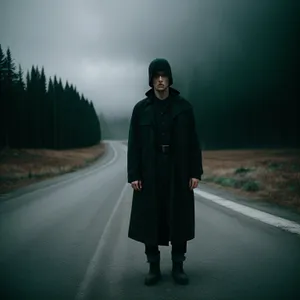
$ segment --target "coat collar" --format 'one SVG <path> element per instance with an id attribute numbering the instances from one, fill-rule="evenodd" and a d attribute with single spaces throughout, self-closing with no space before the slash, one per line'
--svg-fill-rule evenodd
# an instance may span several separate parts
<path id="1" fill-rule="evenodd" d="M 169 88 L 170 96 L 172 97 L 171 102 L 172 102 L 171 109 L 172 113 L 172 118 L 176 117 L 179 114 L 183 111 L 186 110 L 187 106 L 179 100 L 180 96 L 180 92 L 177 90 L 171 87 Z M 147 95 L 146 101 L 147 105 L 145 106 L 147 107 L 146 110 L 151 115 L 151 119 L 154 120 L 154 112 L 151 104 L 153 104 L 154 96 L 154 91 L 152 88 L 145 93 L 146 97 Z"/>
<path id="2" fill-rule="evenodd" d="M 153 88 L 149 89 L 145 94 L 147 96 L 147 100 L 150 102 L 154 101 L 153 100 L 154 95 L 154 91 Z M 180 92 L 174 88 L 170 87 L 169 88 L 169 92 L 171 96 L 176 96 L 180 95 Z"/>

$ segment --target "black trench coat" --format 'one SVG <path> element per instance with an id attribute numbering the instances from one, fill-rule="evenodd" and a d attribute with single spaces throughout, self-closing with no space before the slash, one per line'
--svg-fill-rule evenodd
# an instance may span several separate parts
<path id="1" fill-rule="evenodd" d="M 133 194 L 128 236 L 131 239 L 147 244 L 168 245 L 170 240 L 172 243 L 192 240 L 195 236 L 195 227 L 194 192 L 189 187 L 189 182 L 190 178 L 197 178 L 200 180 L 203 173 L 202 164 L 202 155 L 199 141 L 196 130 L 194 114 L 192 105 L 180 95 L 180 92 L 170 87 L 172 124 L 171 145 L 171 154 L 172 166 L 170 174 L 171 179 L 169 204 L 170 232 L 170 237 L 163 240 L 158 238 L 158 219 L 157 196 L 159 192 L 156 185 L 156 172 L 155 167 L 157 149 L 155 142 L 153 92 L 152 88 L 146 94 L 146 98 L 140 101 L 134 106 L 131 118 L 128 139 L 127 165 L 128 183 L 137 180 L 142 180 L 142 191 L 137 191 L 133 190 Z"/>

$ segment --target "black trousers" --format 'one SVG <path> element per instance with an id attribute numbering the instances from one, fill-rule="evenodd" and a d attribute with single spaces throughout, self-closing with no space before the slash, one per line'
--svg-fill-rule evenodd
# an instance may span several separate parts
<path id="1" fill-rule="evenodd" d="M 159 194 L 157 199 L 158 203 L 158 218 L 159 222 L 158 227 L 158 235 L 159 239 L 165 240 L 170 239 L 169 216 L 169 207 L 167 199 L 169 199 L 170 195 L 169 193 L 170 189 L 170 160 L 168 154 L 158 153 L 157 160 L 157 185 L 159 192 Z M 173 261 L 185 261 L 185 254 L 187 251 L 187 242 L 183 242 L 181 243 L 172 243 L 172 250 L 171 252 Z M 158 245 L 145 245 L 145 253 L 147 257 L 148 262 L 154 262 L 160 260 L 160 253 Z"/>
<path id="2" fill-rule="evenodd" d="M 157 243 L 163 245 L 168 245 L 169 243 L 164 244 L 166 240 L 167 241 L 171 240 L 170 233 L 170 202 L 169 204 L 170 196 L 170 186 L 171 182 L 170 180 L 171 162 L 169 154 L 158 153 L 157 157 L 156 166 L 156 176 L 157 198 L 154 200 L 157 201 L 158 231 L 158 240 L 161 242 Z"/>
<path id="3" fill-rule="evenodd" d="M 178 262 L 182 262 L 186 259 L 185 255 L 187 251 L 187 242 L 182 242 L 184 243 L 180 243 L 172 244 L 172 249 L 171 253 L 172 261 Z M 150 262 L 158 262 L 160 259 L 160 253 L 158 245 L 149 245 L 145 244 L 145 253 L 147 257 L 147 261 Z"/>

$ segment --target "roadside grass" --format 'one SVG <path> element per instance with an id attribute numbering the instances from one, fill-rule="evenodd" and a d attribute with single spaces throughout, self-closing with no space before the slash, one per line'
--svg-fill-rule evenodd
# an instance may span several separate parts
<path id="1" fill-rule="evenodd" d="M 204 170 L 203 181 L 209 184 L 219 186 L 254 199 L 262 199 L 286 206 L 295 208 L 300 212 L 300 149 L 264 149 L 262 150 L 233 150 L 203 151 L 203 162 Z"/>
<path id="2" fill-rule="evenodd" d="M 0 152 L 0 193 L 6 193 L 16 188 L 30 184 L 44 179 L 53 177 L 62 174 L 73 172 L 89 165 L 99 158 L 105 152 L 105 143 L 101 143 L 91 147 L 66 150 L 32 149 L 10 149 Z"/>
<path id="3" fill-rule="evenodd" d="M 203 165 L 204 169 L 203 182 L 230 190 L 253 199 L 261 199 L 295 208 L 300 212 L 300 149 L 264 149 L 262 150 L 229 150 L 203 151 Z M 92 147 L 59 151 L 43 149 L 11 149 L 0 152 L 0 194 L 8 192 L 19 187 L 23 186 L 62 174 L 72 172 L 91 164 L 101 156 L 105 150 L 105 144 L 101 143 Z"/>

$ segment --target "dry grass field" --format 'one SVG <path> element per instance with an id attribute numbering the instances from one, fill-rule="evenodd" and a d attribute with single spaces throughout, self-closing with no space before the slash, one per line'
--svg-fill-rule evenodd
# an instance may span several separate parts
<path id="1" fill-rule="evenodd" d="M 262 199 L 286 206 L 294 208 L 300 212 L 300 149 L 277 149 L 267 150 L 238 150 L 203 151 L 203 162 L 204 172 L 203 181 L 209 184 L 221 186 L 234 192 L 255 199 Z"/>
<path id="2" fill-rule="evenodd" d="M 74 171 L 91 164 L 103 154 L 105 150 L 105 144 L 101 143 L 92 147 L 91 147 L 60 151 L 43 149 L 11 149 L 3 150 L 0 154 L 0 193 L 6 193 L 12 190 L 47 178 Z"/>
<path id="3" fill-rule="evenodd" d="M 204 170 L 203 181 L 209 185 L 218 186 L 249 198 L 266 200 L 289 207 L 293 207 L 300 213 L 300 149 L 276 149 L 270 150 L 266 149 L 264 150 L 235 150 L 203 151 L 203 164 Z M 105 144 L 101 144 L 87 148 L 57 151 L 51 150 L 15 149 L 5 150 L 0 153 L 0 193 L 5 193 L 22 186 L 61 174 L 71 172 L 88 165 L 92 163 L 104 153 L 105 149 Z"/>

